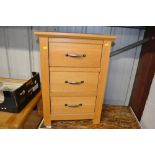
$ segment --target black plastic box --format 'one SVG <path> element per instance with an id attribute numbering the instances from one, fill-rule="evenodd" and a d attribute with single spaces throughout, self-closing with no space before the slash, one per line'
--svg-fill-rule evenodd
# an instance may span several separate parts
<path id="1" fill-rule="evenodd" d="M 0 102 L 0 111 L 3 111 L 17 113 L 21 111 L 29 102 L 39 91 L 41 89 L 40 86 L 40 80 L 39 73 L 32 72 L 33 77 L 27 81 L 22 85 L 18 88 L 13 91 L 5 90 L 3 92 L 4 96 L 4 100 L 1 104 Z"/>

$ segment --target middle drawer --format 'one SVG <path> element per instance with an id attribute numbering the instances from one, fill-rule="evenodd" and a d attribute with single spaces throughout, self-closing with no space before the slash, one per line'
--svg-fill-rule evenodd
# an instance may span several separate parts
<path id="1" fill-rule="evenodd" d="M 61 93 L 57 95 L 65 94 L 68 95 L 66 94 L 72 93 L 76 95 L 76 94 L 81 93 L 87 93 L 85 92 L 91 93 L 91 94 L 96 96 L 97 87 L 98 81 L 98 77 L 99 73 L 93 72 L 50 72 L 50 91 L 53 93 Z"/>

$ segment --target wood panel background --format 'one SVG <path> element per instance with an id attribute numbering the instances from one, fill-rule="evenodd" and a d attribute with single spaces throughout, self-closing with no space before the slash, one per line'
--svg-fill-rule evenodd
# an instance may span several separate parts
<path id="1" fill-rule="evenodd" d="M 88 33 L 116 35 L 118 38 L 115 42 L 115 44 L 112 49 L 112 51 L 128 45 L 139 40 L 143 39 L 144 33 L 144 29 L 121 27 L 115 27 L 93 26 L 46 26 L 42 27 L 36 26 L 34 27 L 0 27 L 0 76 L 5 77 L 17 78 L 22 79 L 26 79 L 30 77 L 32 71 L 40 72 L 40 59 L 39 46 L 37 43 L 37 37 L 32 33 L 35 31 L 48 31 L 69 32 Z M 115 56 L 110 59 L 109 74 L 108 72 L 107 86 L 105 96 L 105 103 L 111 104 L 122 105 L 128 105 L 134 80 L 140 53 L 142 47 L 137 47 L 126 52 L 122 54 Z"/>

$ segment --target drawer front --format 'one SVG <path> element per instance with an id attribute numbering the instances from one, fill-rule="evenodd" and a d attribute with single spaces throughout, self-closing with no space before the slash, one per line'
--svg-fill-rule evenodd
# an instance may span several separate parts
<path id="1" fill-rule="evenodd" d="M 84 92 L 85 94 L 86 90 L 88 92 L 94 92 L 96 94 L 97 87 L 98 81 L 98 77 L 99 73 L 85 72 L 50 72 L 50 91 L 53 93 L 57 93 L 59 92 L 64 94 L 64 93 L 68 94 L 69 93 L 75 93 L 75 95 L 80 92 L 80 93 Z"/>
<path id="2" fill-rule="evenodd" d="M 50 66 L 60 66 L 77 67 L 100 67 L 100 63 L 101 55 L 102 45 L 88 44 L 84 44 L 66 43 L 50 43 L 49 55 L 49 59 Z"/>
<path id="3" fill-rule="evenodd" d="M 52 115 L 70 114 L 75 114 L 90 113 L 94 113 L 95 103 L 96 97 L 51 97 L 51 107 Z"/>

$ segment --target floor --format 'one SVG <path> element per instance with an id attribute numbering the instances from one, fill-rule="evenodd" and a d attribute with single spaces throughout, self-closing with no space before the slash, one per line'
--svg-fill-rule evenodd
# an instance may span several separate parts
<path id="1" fill-rule="evenodd" d="M 136 119 L 132 113 L 129 107 L 121 106 L 104 105 L 103 111 L 102 112 L 101 123 L 98 125 L 93 125 L 91 120 L 70 121 L 53 121 L 52 124 L 52 128 L 55 129 L 140 129 L 140 127 Z M 44 128 L 43 124 L 41 127 L 42 128 Z"/>

